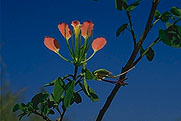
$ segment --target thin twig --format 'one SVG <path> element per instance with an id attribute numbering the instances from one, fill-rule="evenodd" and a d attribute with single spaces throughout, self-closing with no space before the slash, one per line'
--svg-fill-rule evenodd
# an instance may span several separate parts
<path id="1" fill-rule="evenodd" d="M 66 109 L 63 107 L 62 106 L 63 111 L 61 117 L 60 116 L 60 121 L 63 121 L 64 113 L 65 115 Z"/>
<path id="2" fill-rule="evenodd" d="M 61 116 L 62 114 L 60 110 L 58 106 L 56 109 Z"/>
<path id="3" fill-rule="evenodd" d="M 134 49 L 136 46 L 136 35 L 135 35 L 133 26 L 130 14 L 131 13 L 127 11 L 126 13 L 127 13 L 128 18 L 130 26 L 130 30 L 131 28 L 130 32 L 131 32 L 134 44 Z"/>
<path id="4" fill-rule="evenodd" d="M 159 36 L 149 47 L 145 50 L 143 54 L 141 54 L 138 58 L 133 64 L 133 66 L 137 64 L 144 56 L 148 51 L 148 50 L 160 41 L 160 40 Z"/>
<path id="5" fill-rule="evenodd" d="M 77 82 L 74 84 L 76 85 L 82 80 L 83 76 L 79 76 L 79 78 Z"/>

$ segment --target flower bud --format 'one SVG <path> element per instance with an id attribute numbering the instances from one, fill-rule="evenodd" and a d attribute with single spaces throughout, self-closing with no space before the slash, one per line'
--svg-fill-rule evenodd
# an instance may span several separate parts
<path id="1" fill-rule="evenodd" d="M 84 38 L 85 39 L 91 36 L 94 24 L 90 21 L 85 21 L 81 26 L 81 34 Z"/>
<path id="2" fill-rule="evenodd" d="M 46 36 L 44 39 L 44 44 L 47 48 L 56 53 L 59 51 L 60 47 L 58 41 L 56 39 L 49 37 Z"/>
<path id="3" fill-rule="evenodd" d="M 101 49 L 105 46 L 107 41 L 106 40 L 105 38 L 102 37 L 94 39 L 94 41 L 92 43 L 92 49 L 95 51 L 97 51 Z"/>
<path id="4" fill-rule="evenodd" d="M 60 23 L 59 25 L 58 23 L 58 28 L 61 33 L 66 40 L 68 40 L 71 36 L 71 31 L 67 24 L 65 23 Z"/>
<path id="5" fill-rule="evenodd" d="M 80 22 L 78 20 L 74 20 L 74 22 L 73 20 L 71 25 L 73 26 L 75 34 L 75 35 L 77 38 L 80 32 Z"/>

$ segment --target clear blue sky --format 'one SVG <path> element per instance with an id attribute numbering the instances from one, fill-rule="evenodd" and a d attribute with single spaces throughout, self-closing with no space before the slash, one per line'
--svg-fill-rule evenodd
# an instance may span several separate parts
<path id="1" fill-rule="evenodd" d="M 68 73 L 72 73 L 72 65 L 67 63 L 62 60 L 54 53 L 48 50 L 43 44 L 43 40 L 44 36 L 51 36 L 56 38 L 59 42 L 61 47 L 60 51 L 64 56 L 69 57 L 66 48 L 64 40 L 57 28 L 57 24 L 64 21 L 70 25 L 71 21 L 76 20 L 83 22 L 87 20 L 90 20 L 94 22 L 94 37 L 104 36 L 108 41 L 106 46 L 96 54 L 94 58 L 89 62 L 88 67 L 92 70 L 100 68 L 105 68 L 117 74 L 121 71 L 121 67 L 125 64 L 131 52 L 133 46 L 131 36 L 131 34 L 125 31 L 123 35 L 119 37 L 115 36 L 117 28 L 122 24 L 128 22 L 124 12 L 118 12 L 115 8 L 114 0 L 98 0 L 98 2 L 94 2 L 93 0 L 14 0 L 1 0 L 1 14 L 0 18 L 1 22 L 1 40 L 4 44 L 2 51 L 3 60 L 7 65 L 7 71 L 12 90 L 15 91 L 19 90 L 23 88 L 28 88 L 25 94 L 27 102 L 34 94 L 36 94 L 43 85 L 53 80 L 58 76 L 62 76 Z M 160 42 L 160 43 L 153 48 L 155 51 L 155 57 L 153 62 L 148 62 L 145 57 L 128 75 L 128 86 L 121 88 L 105 116 L 103 121 L 181 121 L 181 70 L 181 49 L 177 49 L 169 47 Z M 92 81 L 88 81 L 89 85 L 97 92 L 100 98 L 100 101 L 95 103 L 91 102 L 85 95 L 82 95 L 83 99 L 83 103 L 78 105 L 74 104 L 67 112 L 66 115 L 73 121 L 92 121 L 98 113 L 99 109 L 103 106 L 104 102 L 114 86 L 107 83 Z M 138 38 L 139 38 L 144 28 L 150 9 L 152 0 L 142 0 L 139 7 L 136 8 L 134 12 L 131 12 L 134 27 Z M 158 9 L 163 12 L 173 6 L 181 7 L 181 2 L 178 0 L 161 0 Z M 165 27 L 163 23 L 158 23 L 149 34 L 144 45 L 144 48 L 158 37 L 158 29 L 161 27 Z"/>

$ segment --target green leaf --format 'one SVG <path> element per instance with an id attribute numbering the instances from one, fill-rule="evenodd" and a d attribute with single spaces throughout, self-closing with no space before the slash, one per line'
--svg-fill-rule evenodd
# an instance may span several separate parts
<path id="1" fill-rule="evenodd" d="M 13 108 L 13 112 L 15 112 L 20 109 L 19 106 L 19 104 L 15 104 Z"/>
<path id="2" fill-rule="evenodd" d="M 94 90 L 90 87 L 88 87 L 89 92 L 90 96 L 89 94 L 90 99 L 94 102 L 99 101 L 99 98 Z"/>
<path id="3" fill-rule="evenodd" d="M 154 15 L 155 17 L 155 19 L 159 19 L 161 14 L 160 13 L 158 10 L 156 10 Z"/>
<path id="4" fill-rule="evenodd" d="M 152 61 L 154 57 L 155 53 L 154 55 L 154 50 L 151 48 L 149 48 L 148 52 L 146 54 L 146 58 L 150 61 Z"/>
<path id="5" fill-rule="evenodd" d="M 161 18 L 160 18 L 162 22 L 167 22 L 168 21 L 170 17 L 170 13 L 167 11 L 165 12 L 161 15 Z"/>
<path id="6" fill-rule="evenodd" d="M 74 101 L 78 104 L 82 102 L 82 99 L 79 93 L 77 92 L 75 92 L 74 95 Z"/>
<path id="7" fill-rule="evenodd" d="M 79 84 L 80 86 L 83 90 L 86 95 L 94 102 L 99 101 L 99 98 L 96 93 L 91 87 L 87 86 L 87 90 L 89 91 L 86 91 L 84 85 L 80 83 Z"/>
<path id="8" fill-rule="evenodd" d="M 85 71 L 85 78 L 89 80 L 97 80 L 97 78 L 93 73 L 88 70 L 88 68 L 86 68 Z"/>
<path id="9" fill-rule="evenodd" d="M 125 10 L 129 12 L 135 9 L 139 4 L 141 0 L 137 0 L 137 1 L 129 5 L 127 9 Z"/>
<path id="10" fill-rule="evenodd" d="M 181 11 L 176 7 L 172 7 L 170 10 L 173 15 L 177 16 L 181 16 Z"/>
<path id="11" fill-rule="evenodd" d="M 41 113 L 45 115 L 47 114 L 48 110 L 48 104 L 46 103 L 41 103 L 40 105 Z"/>
<path id="12" fill-rule="evenodd" d="M 27 107 L 29 112 L 31 112 L 33 109 L 33 104 L 34 103 L 30 102 L 26 105 Z"/>
<path id="13" fill-rule="evenodd" d="M 159 32 L 159 37 L 162 41 L 163 43 L 169 46 L 177 48 L 181 48 L 181 26 L 173 25 L 174 26 L 170 26 L 167 30 L 160 29 Z"/>
<path id="14" fill-rule="evenodd" d="M 19 109 L 23 112 L 27 111 L 25 109 L 26 105 L 24 103 L 20 103 L 22 104 L 19 104 Z"/>
<path id="15" fill-rule="evenodd" d="M 56 80 L 53 80 L 53 81 L 49 83 L 44 85 L 44 87 L 53 86 Z"/>
<path id="16" fill-rule="evenodd" d="M 87 95 L 90 95 L 88 89 L 88 87 L 87 82 L 85 77 L 83 80 L 83 87 Z"/>
<path id="17" fill-rule="evenodd" d="M 127 0 L 115 0 L 115 5 L 117 10 L 120 11 L 126 9 L 128 5 L 127 4 Z"/>
<path id="18" fill-rule="evenodd" d="M 53 92 L 54 100 L 56 103 L 60 103 L 59 102 L 64 91 L 64 87 L 63 89 L 64 85 L 64 83 L 62 79 L 59 77 L 58 77 L 55 82 L 54 88 Z"/>
<path id="19" fill-rule="evenodd" d="M 32 100 L 31 101 L 35 107 L 41 102 L 45 101 L 49 96 L 49 94 L 45 93 L 40 93 L 36 95 L 32 98 Z"/>
<path id="20" fill-rule="evenodd" d="M 118 29 L 116 33 L 117 38 L 127 27 L 128 25 L 128 23 L 121 25 Z"/>
<path id="21" fill-rule="evenodd" d="M 64 107 L 67 109 L 70 105 L 72 97 L 73 99 L 73 94 L 75 85 L 75 81 L 73 80 L 70 85 L 65 91 L 65 96 L 63 101 Z"/>
<path id="22" fill-rule="evenodd" d="M 112 74 L 111 72 L 105 69 L 98 69 L 93 72 L 95 76 L 97 76 L 99 79 L 100 77 L 103 78 L 109 76 L 113 75 Z"/>

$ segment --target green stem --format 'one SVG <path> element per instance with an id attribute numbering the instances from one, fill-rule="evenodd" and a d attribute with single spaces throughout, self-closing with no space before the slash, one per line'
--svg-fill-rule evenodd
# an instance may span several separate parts
<path id="1" fill-rule="evenodd" d="M 160 42 L 160 38 L 158 37 L 153 43 L 149 45 L 149 46 L 140 56 L 133 64 L 134 67 L 144 56 L 149 50 L 149 49 L 159 42 Z"/>
<path id="2" fill-rule="evenodd" d="M 73 62 L 69 60 L 64 57 L 58 52 L 57 53 L 59 56 L 60 57 L 64 60 L 71 63 Z"/>
<path id="3" fill-rule="evenodd" d="M 84 41 L 84 42 L 81 54 L 80 61 L 84 58 L 86 53 L 86 50 L 87 46 L 86 48 L 87 44 L 87 39 L 89 38 L 85 38 Z"/>
<path id="4" fill-rule="evenodd" d="M 66 44 L 69 52 L 72 58 L 73 60 L 74 58 L 73 53 L 70 48 L 70 46 L 68 40 L 66 40 Z"/>
<path id="5" fill-rule="evenodd" d="M 150 29 L 151 31 L 151 28 L 161 19 L 156 19 L 150 27 L 149 31 Z"/>
<path id="6" fill-rule="evenodd" d="M 78 66 L 75 65 L 74 73 L 73 78 L 73 80 L 76 80 L 76 78 L 78 70 Z"/>
<path id="7" fill-rule="evenodd" d="M 90 57 L 84 61 L 80 63 L 85 63 L 91 59 L 95 54 L 97 51 L 94 51 Z"/>
<path id="8" fill-rule="evenodd" d="M 122 74 L 119 74 L 112 77 L 115 78 L 119 76 L 121 76 L 127 73 L 136 67 L 134 66 L 132 67 L 126 71 L 121 73 Z"/>
<path id="9" fill-rule="evenodd" d="M 81 60 L 81 43 L 82 45 L 81 40 L 81 34 L 79 34 L 78 45 L 78 62 L 77 60 L 78 64 Z"/>

